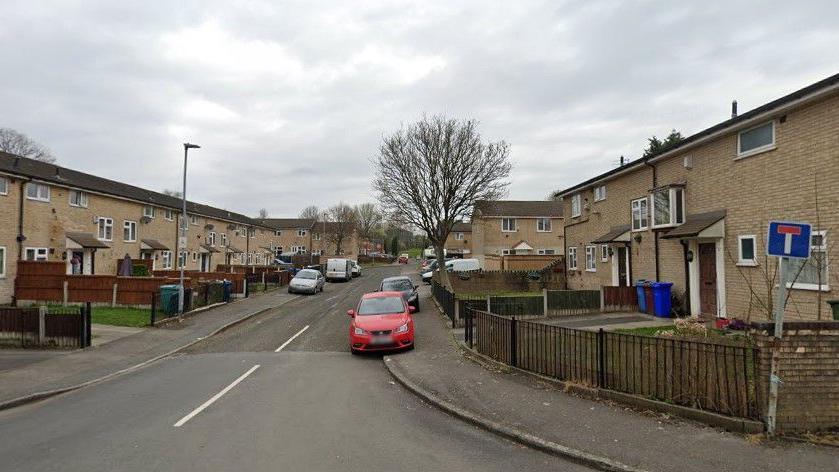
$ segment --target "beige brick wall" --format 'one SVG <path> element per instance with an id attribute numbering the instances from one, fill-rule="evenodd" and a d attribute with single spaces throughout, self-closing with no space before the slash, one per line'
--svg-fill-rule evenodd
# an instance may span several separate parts
<path id="1" fill-rule="evenodd" d="M 537 219 L 517 217 L 517 232 L 502 232 L 502 218 L 487 217 L 485 218 L 474 218 L 472 222 L 473 230 L 473 253 L 480 255 L 493 254 L 500 255 L 503 249 L 510 249 L 520 241 L 525 240 L 533 249 L 535 255 L 539 249 L 553 249 L 559 256 L 563 252 L 563 218 L 551 218 L 552 223 L 551 232 L 543 232 L 537 231 Z"/>
<path id="2" fill-rule="evenodd" d="M 18 245 L 16 239 L 18 232 L 18 205 L 21 181 L 11 176 L 0 176 L 0 178 L 8 179 L 7 195 L 0 195 L 0 231 L 0 247 L 4 248 L 5 258 L 3 267 L 5 275 L 0 275 L 0 304 L 9 302 L 13 294 L 13 284 L 16 273 L 16 263 L 18 252 Z"/>
<path id="3" fill-rule="evenodd" d="M 294 246 L 304 246 L 308 252 L 312 249 L 312 230 L 308 228 L 296 228 L 292 229 L 280 229 L 281 235 L 276 237 L 276 244 L 282 246 L 284 253 L 289 253 Z M 300 230 L 306 231 L 304 235 L 299 235 L 298 232 Z"/>
<path id="4" fill-rule="evenodd" d="M 737 132 L 732 133 L 681 154 L 656 163 L 658 186 L 684 182 L 687 215 L 716 210 L 726 210 L 724 243 L 726 308 L 729 316 L 762 320 L 766 315 L 757 300 L 766 300 L 766 273 L 771 278 L 775 272 L 774 260 L 763 257 L 768 221 L 774 219 L 800 220 L 818 224 L 827 231 L 830 292 L 793 289 L 787 312 L 790 319 L 812 319 L 818 316 L 828 317 L 825 299 L 839 298 L 839 266 L 836 262 L 839 252 L 839 187 L 835 184 L 839 179 L 839 97 L 835 96 L 775 117 L 776 149 L 736 160 Z M 653 186 L 651 168 L 645 167 L 607 181 L 607 200 L 595 203 L 578 218 L 569 218 L 565 230 L 569 246 L 582 246 L 608 231 L 611 226 L 630 223 L 630 200 L 647 194 Z M 676 292 L 683 293 L 685 279 L 682 247 L 678 241 L 661 239 L 659 249 L 660 279 L 674 282 Z M 654 237 L 651 229 L 640 233 L 641 243 L 632 242 L 632 278 L 655 279 Z M 568 275 L 569 288 L 593 288 L 599 284 L 611 283 L 611 266 L 598 262 L 597 273 L 585 273 L 584 268 L 584 249 L 578 249 L 579 270 Z M 759 267 L 745 267 L 736 265 L 738 235 L 756 235 Z M 570 197 L 564 200 L 564 210 L 570 216 Z M 684 166 L 684 156 L 692 158 L 692 169 Z M 591 190 L 586 190 L 583 197 L 593 201 Z M 818 187 L 819 215 L 816 211 L 816 183 Z"/>
<path id="5" fill-rule="evenodd" d="M 460 251 L 464 253 L 472 253 L 472 231 L 466 231 L 460 232 L 452 231 L 448 237 L 444 245 L 444 248 L 449 251 Z M 461 240 L 456 239 L 457 233 L 463 233 L 463 239 Z"/>

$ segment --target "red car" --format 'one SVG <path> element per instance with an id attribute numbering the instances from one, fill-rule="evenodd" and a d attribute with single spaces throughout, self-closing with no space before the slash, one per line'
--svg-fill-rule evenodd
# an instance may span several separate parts
<path id="1" fill-rule="evenodd" d="M 398 259 L 398 263 L 403 264 L 407 264 L 409 261 L 409 256 L 406 254 L 401 254 Z"/>
<path id="2" fill-rule="evenodd" d="M 356 310 L 348 310 L 348 314 L 352 319 L 349 329 L 350 347 L 352 353 L 387 351 L 391 350 L 412 349 L 414 345 L 414 326 L 411 314 L 416 310 L 407 304 L 401 292 L 385 291 L 370 293 L 363 295 Z"/>

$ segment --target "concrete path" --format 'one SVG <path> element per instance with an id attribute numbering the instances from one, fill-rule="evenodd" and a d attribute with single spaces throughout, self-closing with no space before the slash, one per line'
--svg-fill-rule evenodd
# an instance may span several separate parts
<path id="1" fill-rule="evenodd" d="M 139 333 L 146 329 L 154 329 L 152 328 L 144 328 L 106 325 L 93 323 L 91 326 L 91 340 L 94 347 L 103 345 L 115 341 L 119 339 Z"/>
<path id="2" fill-rule="evenodd" d="M 44 393 L 73 387 L 131 367 L 156 358 L 205 337 L 229 324 L 246 318 L 258 312 L 275 308 L 297 297 L 280 290 L 255 296 L 211 309 L 186 318 L 183 322 L 172 322 L 156 328 L 145 329 L 138 333 L 120 338 L 103 345 L 56 355 L 44 355 L 39 361 L 18 363 L 16 367 L 0 371 L 0 408 L 12 406 L 26 399 L 37 397 Z"/>
<path id="3" fill-rule="evenodd" d="M 839 449 L 792 443 L 757 444 L 745 437 L 651 412 L 639 413 L 619 405 L 578 398 L 561 391 L 551 383 L 540 381 L 529 375 L 497 369 L 493 365 L 483 366 L 464 357 L 454 342 L 452 334 L 439 314 L 434 312 L 434 303 L 427 295 L 422 302 L 428 308 L 417 316 L 417 339 L 424 349 L 385 359 L 393 371 L 407 379 L 428 395 L 453 405 L 461 411 L 507 428 L 511 428 L 550 442 L 645 470 L 656 471 L 721 471 L 744 472 L 836 470 L 839 459 Z"/>
<path id="4" fill-rule="evenodd" d="M 636 312 L 617 312 L 613 313 L 609 313 L 586 315 L 581 315 L 562 317 L 554 317 L 538 320 L 542 323 L 558 326 L 592 331 L 596 331 L 602 328 L 607 331 L 612 331 L 620 329 L 630 329 L 644 327 L 648 327 L 669 326 L 673 324 L 673 320 Z"/>

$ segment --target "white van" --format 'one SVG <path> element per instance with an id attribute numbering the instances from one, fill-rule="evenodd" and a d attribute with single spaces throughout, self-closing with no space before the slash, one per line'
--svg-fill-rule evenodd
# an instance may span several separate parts
<path id="1" fill-rule="evenodd" d="M 328 259 L 327 262 L 326 272 L 325 276 L 327 281 L 339 280 L 348 281 L 352 279 L 352 262 L 348 259 L 339 258 L 341 259 Z"/>
<path id="2" fill-rule="evenodd" d="M 463 272 L 476 271 L 481 269 L 480 262 L 478 259 L 454 259 L 446 262 L 445 266 L 447 272 Z M 430 284 L 434 272 L 430 270 L 421 275 L 423 282 Z"/>

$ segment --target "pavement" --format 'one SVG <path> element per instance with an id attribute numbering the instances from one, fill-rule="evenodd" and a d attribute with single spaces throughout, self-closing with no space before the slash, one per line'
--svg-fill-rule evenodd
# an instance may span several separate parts
<path id="1" fill-rule="evenodd" d="M 413 352 L 387 357 L 385 362 L 392 374 L 421 397 L 456 416 L 508 437 L 519 433 L 519 441 L 535 446 L 554 445 L 565 449 L 569 455 L 581 454 L 601 460 L 605 470 L 694 471 L 808 471 L 835 470 L 839 460 L 839 449 L 800 443 L 778 442 L 761 443 L 758 438 L 729 433 L 699 424 L 654 412 L 640 412 L 612 403 L 580 398 L 564 392 L 555 384 L 515 370 L 498 368 L 497 364 L 476 362 L 462 352 L 441 315 L 434 312 L 434 303 L 424 288 L 424 311 L 416 316 L 418 348 Z M 621 465 L 613 469 L 606 467 L 609 463 Z"/>
<path id="2" fill-rule="evenodd" d="M 668 326 L 673 325 L 674 320 L 666 318 L 661 318 L 642 313 L 634 312 L 616 312 L 612 313 L 607 313 L 587 315 L 579 315 L 559 317 L 551 317 L 539 320 L 539 322 L 562 327 L 596 331 L 602 328 L 607 331 L 612 331 L 620 329 L 631 329 L 645 327 L 651 327 Z"/>
<path id="3" fill-rule="evenodd" d="M 112 340 L 104 344 L 94 343 L 94 347 L 72 351 L 5 351 L 0 354 L 0 409 L 86 384 L 159 358 L 198 340 L 208 336 L 230 324 L 247 318 L 260 311 L 274 309 L 297 297 L 280 290 L 262 294 L 204 311 L 185 318 L 183 322 L 172 322 L 153 329 L 144 329 L 129 335 L 123 330 L 116 329 L 105 335 Z"/>
<path id="4" fill-rule="evenodd" d="M 228 470 L 273 471 L 277 470 L 414 471 L 580 471 L 589 469 L 502 438 L 443 413 L 401 387 L 386 371 L 380 355 L 352 356 L 348 351 L 348 308 L 355 308 L 360 294 L 374 290 L 383 277 L 398 274 L 401 268 L 393 266 L 366 270 L 365 276 L 347 283 L 327 284 L 324 293 L 296 298 L 277 309 L 267 310 L 177 353 L 123 375 L 35 403 L 0 411 L 0 470 L 53 471 L 134 470 Z M 417 325 L 439 322 L 431 304 L 417 314 Z M 416 352 L 435 348 L 421 341 Z M 240 307 L 238 316 L 247 311 L 238 302 L 223 308 Z"/>

